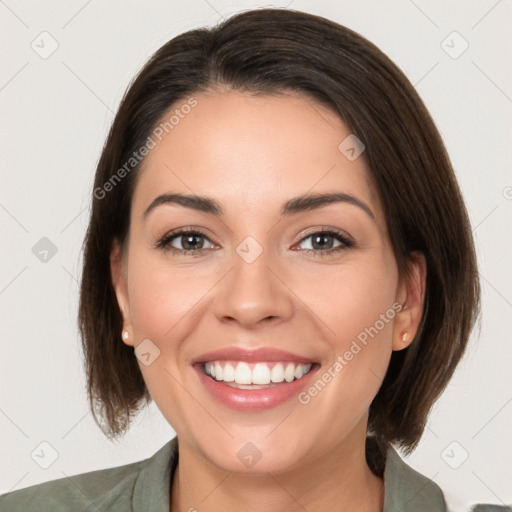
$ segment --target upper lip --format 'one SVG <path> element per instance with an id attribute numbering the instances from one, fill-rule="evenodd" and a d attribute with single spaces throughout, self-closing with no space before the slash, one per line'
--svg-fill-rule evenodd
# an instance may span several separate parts
<path id="1" fill-rule="evenodd" d="M 267 347 L 252 349 L 232 346 L 226 348 L 208 352 L 200 355 L 196 357 L 192 360 L 192 364 L 208 362 L 212 361 L 229 360 L 251 362 L 274 362 L 287 361 L 306 364 L 315 362 L 310 358 L 273 348 Z"/>

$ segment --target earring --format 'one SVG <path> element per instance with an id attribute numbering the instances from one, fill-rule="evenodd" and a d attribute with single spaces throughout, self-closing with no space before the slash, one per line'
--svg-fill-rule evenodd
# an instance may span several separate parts
<path id="1" fill-rule="evenodd" d="M 127 330 L 124 330 L 122 334 L 122 336 L 123 340 L 127 340 L 129 338 L 129 334 Z"/>
<path id="2" fill-rule="evenodd" d="M 408 337 L 408 332 L 404 332 L 401 337 L 401 341 L 404 343 L 407 341 Z"/>

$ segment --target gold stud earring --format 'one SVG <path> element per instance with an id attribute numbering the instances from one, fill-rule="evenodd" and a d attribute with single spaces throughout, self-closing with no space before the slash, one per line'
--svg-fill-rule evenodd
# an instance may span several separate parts
<path id="1" fill-rule="evenodd" d="M 122 336 L 123 340 L 127 340 L 129 338 L 129 334 L 127 330 L 124 330 L 122 334 Z"/>

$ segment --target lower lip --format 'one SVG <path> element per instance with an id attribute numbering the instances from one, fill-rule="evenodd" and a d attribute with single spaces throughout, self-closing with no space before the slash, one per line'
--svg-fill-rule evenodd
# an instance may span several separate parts
<path id="1" fill-rule="evenodd" d="M 205 387 L 217 401 L 226 406 L 238 410 L 251 411 L 266 410 L 277 406 L 289 400 L 293 397 L 299 394 L 302 389 L 307 386 L 318 369 L 319 365 L 314 365 L 310 371 L 304 376 L 289 383 L 285 382 L 271 387 L 259 389 L 239 389 L 224 384 L 220 381 L 215 380 L 205 374 L 200 365 L 195 364 L 194 367 L 201 381 Z"/>

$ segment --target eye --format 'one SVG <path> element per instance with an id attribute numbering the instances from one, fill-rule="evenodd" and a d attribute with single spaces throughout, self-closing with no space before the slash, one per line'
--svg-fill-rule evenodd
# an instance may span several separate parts
<path id="1" fill-rule="evenodd" d="M 195 229 L 182 229 L 178 231 L 169 233 L 163 236 L 154 247 L 176 254 L 196 255 L 200 254 L 203 250 L 213 248 L 211 247 L 205 247 L 205 239 L 211 244 L 211 243 L 205 234 L 198 229 L 194 228 Z"/>
<path id="2" fill-rule="evenodd" d="M 334 253 L 354 246 L 354 242 L 351 240 L 343 233 L 329 229 L 330 230 L 323 230 L 312 233 L 302 239 L 300 245 L 306 245 L 303 251 L 314 256 L 322 256 L 329 255 Z"/>
<path id="3" fill-rule="evenodd" d="M 185 228 L 165 235 L 155 244 L 155 248 L 171 252 L 172 254 L 194 256 L 199 255 L 206 250 L 214 248 L 214 244 L 209 239 L 202 231 L 196 228 Z M 324 256 L 331 255 L 336 252 L 347 249 L 354 246 L 354 242 L 344 233 L 330 229 L 323 229 L 312 233 L 303 238 L 298 246 L 305 245 L 307 246 L 302 248 L 302 252 L 315 256 Z M 206 240 L 210 245 L 210 247 L 204 245 Z"/>

